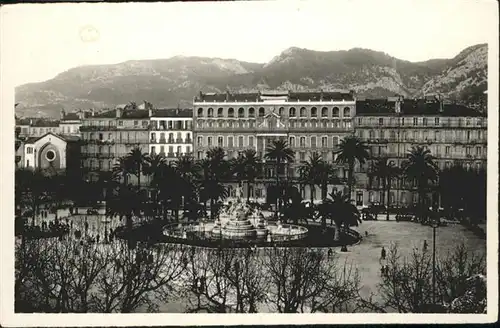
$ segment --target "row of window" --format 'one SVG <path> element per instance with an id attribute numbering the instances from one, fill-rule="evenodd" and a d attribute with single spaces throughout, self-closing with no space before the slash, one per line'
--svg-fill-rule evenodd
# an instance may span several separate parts
<path id="1" fill-rule="evenodd" d="M 169 133 L 168 136 L 168 142 L 177 142 L 181 143 L 185 141 L 186 142 L 191 142 L 191 133 L 186 133 L 184 139 L 181 132 L 177 132 L 174 136 L 174 133 Z M 166 135 L 166 133 L 161 132 L 163 133 L 158 133 L 159 137 L 159 142 L 167 142 Z M 152 131 L 150 140 L 156 142 L 157 140 L 157 134 L 153 132 Z"/>
<path id="2" fill-rule="evenodd" d="M 192 127 L 192 120 L 162 120 L 156 121 L 158 120 L 151 120 L 151 125 L 153 129 L 172 130 L 190 130 Z"/>
<path id="3" fill-rule="evenodd" d="M 189 146 L 186 147 L 185 151 L 183 151 L 181 146 L 178 146 L 174 148 L 174 146 L 168 146 L 168 148 L 167 148 L 164 146 L 155 147 L 157 146 L 151 146 L 151 150 L 150 153 L 152 154 L 156 154 L 157 152 L 161 154 L 165 153 L 167 149 L 169 154 L 187 154 L 191 153 L 191 147 Z"/>
<path id="4" fill-rule="evenodd" d="M 452 156 L 456 157 L 462 155 L 469 156 L 473 156 L 480 157 L 486 154 L 486 150 L 487 148 L 479 146 L 473 147 L 467 147 L 463 148 L 454 146 L 447 146 L 443 147 L 438 145 L 433 145 L 429 147 L 425 146 L 424 147 L 430 150 L 432 155 L 439 157 L 443 155 L 446 156 Z M 398 157 L 409 152 L 410 149 L 409 146 L 399 149 L 400 154 L 398 154 L 398 148 L 396 144 L 392 144 L 387 146 L 373 146 L 369 148 L 372 156 L 376 156 L 383 155 L 394 157 Z"/>
<path id="5" fill-rule="evenodd" d="M 323 121 L 319 122 L 315 121 L 289 121 L 287 125 L 291 128 L 335 128 L 350 129 L 352 125 L 350 120 L 333 120 L 331 121 Z M 251 121 L 218 121 L 204 120 L 200 120 L 196 123 L 197 128 L 254 128 L 258 126 L 257 122 Z"/>
<path id="6" fill-rule="evenodd" d="M 59 131 L 59 127 L 48 127 L 46 128 L 31 128 L 31 135 L 42 135 L 50 132 L 54 133 L 58 133 Z"/>
<path id="7" fill-rule="evenodd" d="M 116 141 L 123 142 L 132 142 L 143 143 L 141 142 L 147 143 L 147 139 L 143 137 L 148 135 L 143 133 L 129 132 L 121 132 L 116 135 L 117 138 Z M 82 138 L 83 140 L 89 140 L 110 141 L 114 141 L 114 133 L 107 133 L 107 139 L 105 139 L 105 133 L 98 133 L 94 134 L 92 132 L 88 134 L 88 139 L 87 138 L 87 134 L 83 133 Z"/>
<path id="8" fill-rule="evenodd" d="M 396 118 L 392 117 L 390 118 L 362 117 L 358 117 L 356 121 L 358 126 L 365 125 L 389 125 L 393 126 L 397 124 L 419 126 L 417 125 L 427 126 L 432 125 L 439 126 L 444 123 L 447 126 L 455 124 L 459 126 L 464 126 L 482 125 L 484 122 L 484 118 L 481 117 L 477 118 L 445 118 L 443 119 L 439 117 L 430 118 L 426 117 L 406 117 Z"/>
<path id="9" fill-rule="evenodd" d="M 413 131 L 404 130 L 399 133 L 400 140 L 411 140 L 434 141 L 456 142 L 463 141 L 478 141 L 483 140 L 484 134 L 485 131 L 479 130 L 464 130 L 460 131 L 454 130 L 439 131 L 425 130 L 421 131 L 417 130 Z M 387 139 L 395 141 L 398 139 L 398 133 L 394 130 L 357 130 L 356 134 L 363 139 Z"/>
<path id="10" fill-rule="evenodd" d="M 83 124 L 85 126 L 109 127 L 124 126 L 124 120 L 117 120 L 119 121 L 113 120 L 85 120 Z M 148 120 L 141 120 L 143 121 L 135 120 L 133 121 L 129 120 L 125 120 L 125 122 L 133 122 L 130 124 L 125 125 L 128 126 L 132 126 L 132 125 L 137 128 L 139 127 L 146 128 L 150 125 Z"/>
<path id="11" fill-rule="evenodd" d="M 284 107 L 280 107 L 276 113 L 282 116 L 297 117 L 297 113 L 298 111 L 300 117 L 318 117 L 319 114 L 322 117 L 338 117 L 342 116 L 347 117 L 351 117 L 351 107 L 344 107 L 342 110 L 337 107 L 330 108 L 326 107 L 322 107 L 320 110 L 316 107 L 308 108 L 302 107 L 297 111 L 297 109 L 293 107 L 286 109 Z M 236 111 L 233 107 L 226 110 L 223 108 L 218 108 L 216 112 L 216 116 L 214 115 L 215 111 L 214 108 L 209 108 L 205 110 L 204 108 L 198 108 L 197 113 L 197 117 L 237 117 L 241 118 L 246 117 L 255 117 L 255 108 L 251 107 L 246 110 L 243 108 L 239 108 Z M 266 112 L 265 107 L 260 107 L 257 112 L 259 117 L 264 117 Z M 269 108 L 269 111 L 274 111 L 274 108 Z"/>

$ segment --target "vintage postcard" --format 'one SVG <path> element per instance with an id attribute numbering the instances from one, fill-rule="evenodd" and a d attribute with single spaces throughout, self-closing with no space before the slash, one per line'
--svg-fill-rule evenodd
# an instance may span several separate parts
<path id="1" fill-rule="evenodd" d="M 3 5 L 0 10 L 2 131 L 1 186 L 1 326 L 100 326 L 365 323 L 484 323 L 498 320 L 498 5 L 497 1 L 435 0 L 248 1 L 151 3 L 68 3 Z"/>

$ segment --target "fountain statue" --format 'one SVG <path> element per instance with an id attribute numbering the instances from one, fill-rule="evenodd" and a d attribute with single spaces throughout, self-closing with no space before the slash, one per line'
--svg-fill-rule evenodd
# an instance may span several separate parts
<path id="1" fill-rule="evenodd" d="M 249 240 L 255 239 L 265 241 L 302 239 L 307 235 L 307 228 L 293 225 L 286 225 L 286 227 L 279 222 L 276 224 L 267 222 L 260 210 L 249 205 L 243 197 L 243 189 L 240 183 L 235 190 L 235 201 L 222 208 L 218 219 L 212 223 L 204 223 L 190 228 L 207 238 Z M 184 230 L 180 227 L 176 227 L 172 225 L 166 228 L 165 234 L 170 235 L 168 229 L 180 231 Z"/>

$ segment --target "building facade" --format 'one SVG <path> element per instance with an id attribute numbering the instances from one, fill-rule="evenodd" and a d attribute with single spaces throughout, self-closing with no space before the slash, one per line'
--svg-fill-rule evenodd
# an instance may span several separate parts
<path id="1" fill-rule="evenodd" d="M 118 106 L 116 109 L 94 114 L 84 119 L 80 129 L 82 141 L 81 152 L 81 166 L 84 172 L 86 180 L 95 181 L 99 179 L 100 172 L 111 171 L 119 158 L 128 155 L 132 149 L 138 147 L 144 153 L 164 155 L 168 161 L 183 155 L 191 154 L 193 149 L 192 136 L 192 109 L 124 109 Z M 147 179 L 141 175 L 141 183 L 147 183 Z M 130 176 L 130 182 L 135 183 L 135 176 Z"/>
<path id="2" fill-rule="evenodd" d="M 346 91 L 324 92 L 295 92 L 280 91 L 240 94 L 224 93 L 226 94 L 201 93 L 193 101 L 193 125 L 195 158 L 202 159 L 211 147 L 224 147 L 229 159 L 237 157 L 239 152 L 250 148 L 255 150 L 258 156 L 265 162 L 264 156 L 272 141 L 278 139 L 286 140 L 295 154 L 295 160 L 291 164 L 288 172 L 276 172 L 273 163 L 266 163 L 263 181 L 257 184 L 255 190 L 250 190 L 251 196 L 257 200 L 271 202 L 269 193 L 273 187 L 266 182 L 273 181 L 276 174 L 298 179 L 298 167 L 314 152 L 320 153 L 324 159 L 330 162 L 334 161 L 334 151 L 342 138 L 353 133 L 353 119 L 356 114 L 356 104 L 353 92 Z M 310 198 L 309 189 L 305 188 L 302 192 L 304 198 Z M 345 173 L 342 167 L 338 167 L 338 175 L 343 177 Z M 314 197 L 318 200 L 320 192 L 316 189 Z"/>
<path id="3" fill-rule="evenodd" d="M 64 171 L 68 174 L 77 174 L 79 170 L 78 160 L 79 156 L 79 138 L 72 136 L 63 136 L 49 132 L 42 136 L 38 137 L 32 137 L 28 138 L 21 143 L 16 153 L 19 154 L 20 158 L 17 167 L 29 169 L 40 169 L 46 171 L 52 171 L 52 173 L 56 173 Z"/>
<path id="4" fill-rule="evenodd" d="M 98 181 L 100 172 L 105 171 L 110 171 L 117 162 L 118 158 L 125 156 L 135 147 L 141 148 L 143 152 L 147 152 L 149 145 L 149 126 L 150 122 L 148 110 L 125 110 L 119 108 L 94 114 L 84 119 L 80 129 L 82 141 L 81 152 L 81 166 L 83 170 L 84 179 L 91 181 Z"/>
<path id="5" fill-rule="evenodd" d="M 93 111 L 79 111 L 68 113 L 67 114 L 63 108 L 60 113 L 60 119 L 56 120 L 43 118 L 30 118 L 16 119 L 16 131 L 19 138 L 23 139 L 31 137 L 39 137 L 44 135 L 47 133 L 52 133 L 67 136 L 80 136 L 80 132 L 79 130 L 84 118 L 91 116 Z"/>
<path id="6" fill-rule="evenodd" d="M 151 155 L 158 154 L 165 156 L 169 160 L 177 158 L 183 155 L 192 155 L 193 147 L 193 141 L 192 122 L 193 118 L 192 109 L 158 109 L 149 111 L 150 118 L 149 145 L 149 152 Z"/>
<path id="7" fill-rule="evenodd" d="M 387 198 L 383 193 L 382 187 L 377 178 L 371 174 L 371 168 L 375 159 L 379 157 L 386 157 L 400 168 L 411 147 L 420 146 L 429 149 L 440 170 L 456 165 L 460 165 L 468 169 L 486 168 L 487 150 L 487 118 L 482 112 L 459 105 L 447 104 L 434 97 L 428 97 L 424 99 L 405 99 L 401 97 L 394 97 L 385 99 L 357 100 L 357 115 L 354 121 L 356 135 L 362 139 L 369 147 L 373 160 L 369 160 L 365 165 L 356 167 L 356 184 L 353 196 L 357 205 L 365 205 L 376 202 L 384 202 Z M 401 179 L 395 179 L 391 185 L 390 203 L 402 206 L 415 204 L 418 200 L 415 188 Z M 435 204 L 440 203 L 436 193 L 432 199 Z"/>

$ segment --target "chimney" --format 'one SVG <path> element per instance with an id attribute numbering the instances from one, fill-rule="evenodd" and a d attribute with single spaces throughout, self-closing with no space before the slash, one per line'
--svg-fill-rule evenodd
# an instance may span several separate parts
<path id="1" fill-rule="evenodd" d="M 33 119 L 30 118 L 29 123 L 31 127 L 33 124 Z"/>
<path id="2" fill-rule="evenodd" d="M 230 91 L 228 90 L 226 90 L 226 101 L 229 101 L 230 93 Z"/>
<path id="3" fill-rule="evenodd" d="M 400 113 L 401 111 L 401 96 L 398 96 L 395 102 L 395 113 Z"/>
<path id="4" fill-rule="evenodd" d="M 63 120 L 65 116 L 65 114 L 66 114 L 64 109 L 61 109 L 60 114 L 60 119 Z"/>
<path id="5" fill-rule="evenodd" d="M 91 110 L 91 115 L 94 116 L 95 116 L 95 111 L 93 107 Z"/>
<path id="6" fill-rule="evenodd" d="M 149 107 L 148 110 L 148 116 L 151 117 L 153 116 L 153 111 L 152 107 Z"/>
<path id="7" fill-rule="evenodd" d="M 118 107 L 117 109 L 116 107 L 116 118 L 121 118 L 122 114 L 122 109 Z"/>

